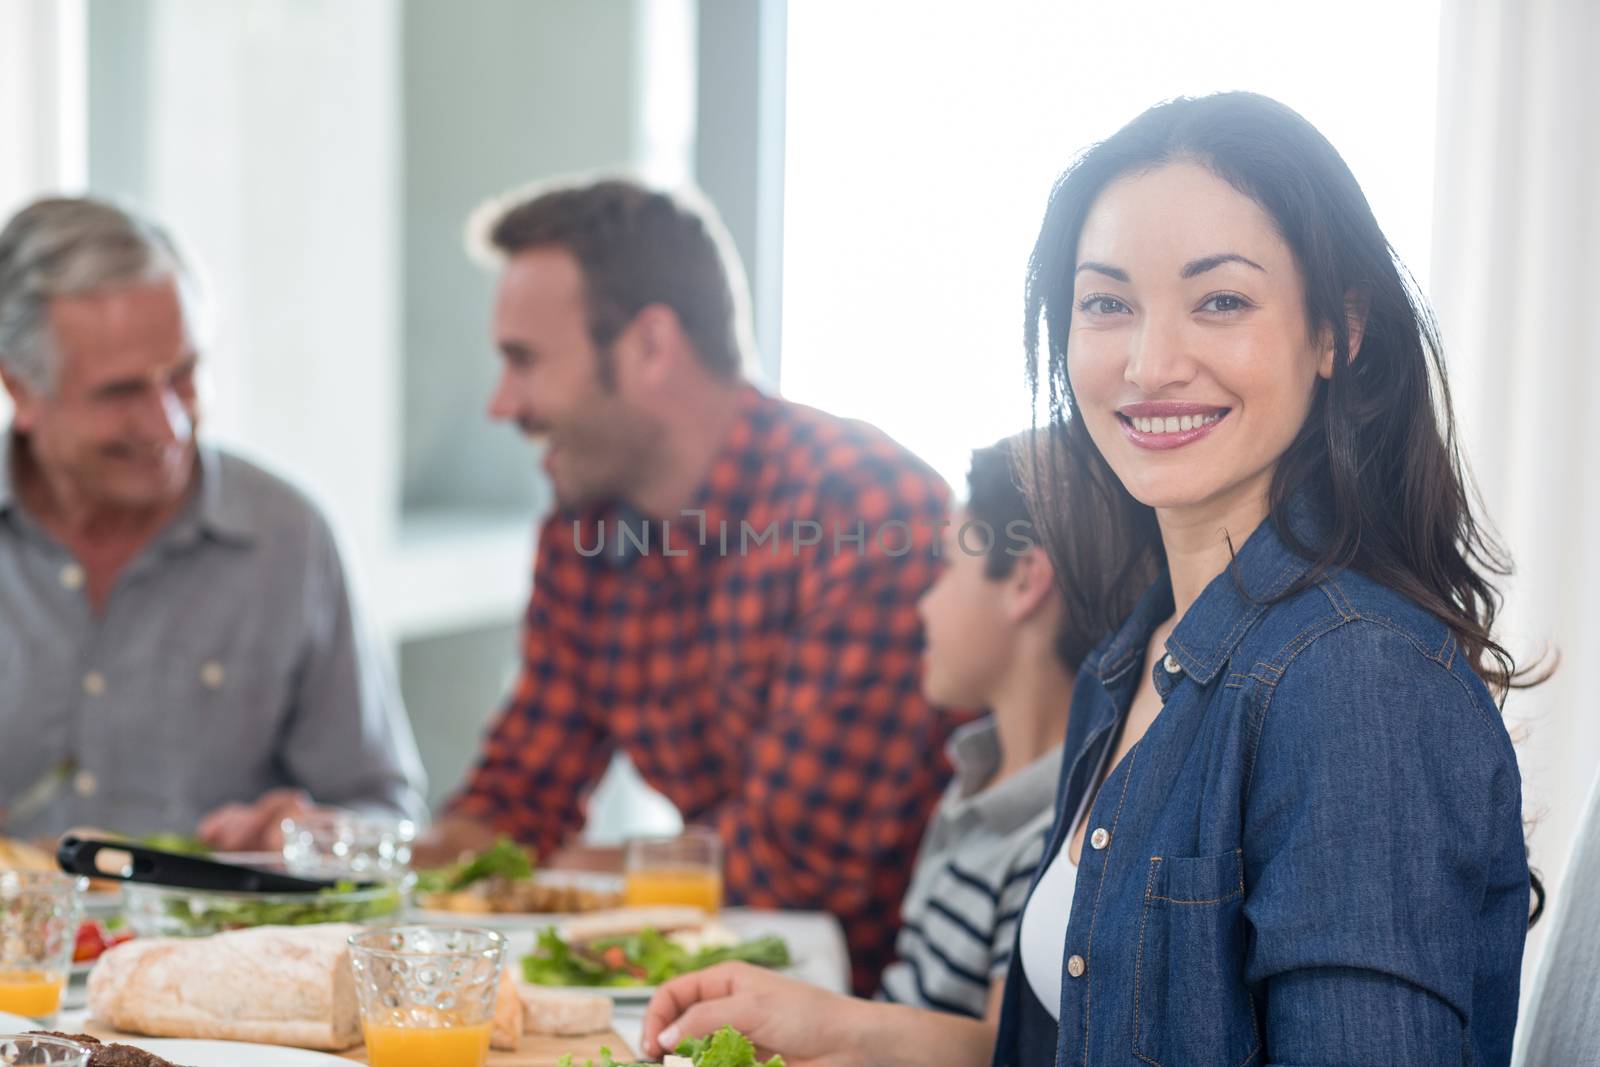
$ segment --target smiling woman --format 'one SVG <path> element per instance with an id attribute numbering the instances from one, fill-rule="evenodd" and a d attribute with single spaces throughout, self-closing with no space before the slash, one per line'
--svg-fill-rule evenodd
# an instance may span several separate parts
<path id="1" fill-rule="evenodd" d="M 1517 766 L 1496 702 L 1521 676 L 1492 634 L 1505 559 L 1474 513 L 1455 446 L 1439 348 L 1423 303 L 1410 287 L 1349 168 L 1317 130 L 1289 108 L 1256 94 L 1232 93 L 1160 104 L 1084 154 L 1055 187 L 1031 262 L 1027 292 L 1029 372 L 1045 357 L 1055 447 L 1035 465 L 1058 491 L 1059 506 L 1041 518 L 1073 609 L 1110 632 L 1077 675 L 1055 831 L 1022 928 L 1066 932 L 1048 945 L 1023 945 L 1008 981 L 997 1062 L 1120 1062 L 1128 1054 L 1165 1065 L 1321 1061 L 1331 1049 L 1351 1062 L 1507 1063 L 1530 898 Z M 1130 617 L 1110 607 L 1134 567 L 1165 568 Z M 1087 538 L 1080 524 L 1109 506 L 1119 535 Z"/>

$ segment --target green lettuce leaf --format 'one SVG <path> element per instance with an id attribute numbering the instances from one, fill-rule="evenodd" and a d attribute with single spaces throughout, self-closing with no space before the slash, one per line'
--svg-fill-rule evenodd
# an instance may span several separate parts
<path id="1" fill-rule="evenodd" d="M 451 891 L 459 891 L 488 878 L 497 876 L 512 880 L 519 880 L 531 877 L 533 873 L 533 865 L 526 851 L 509 837 L 500 836 L 495 844 L 455 870 L 450 876 L 446 886 Z"/>
<path id="2" fill-rule="evenodd" d="M 598 939 L 581 949 L 571 947 L 551 928 L 540 934 L 535 953 L 522 959 L 524 978 L 530 983 L 543 985 L 639 987 L 659 985 L 675 977 L 728 961 L 741 961 L 769 968 L 788 967 L 792 961 L 786 942 L 777 937 L 764 937 L 721 948 L 707 948 L 692 954 L 653 928 L 623 936 Z"/>
<path id="3" fill-rule="evenodd" d="M 781 1056 L 774 1056 L 764 1062 L 757 1059 L 753 1044 L 737 1030 L 730 1026 L 726 1026 L 707 1038 L 687 1038 L 680 1043 L 675 1051 L 677 1055 L 690 1058 L 696 1067 L 786 1067 Z M 653 1067 L 653 1065 L 640 1063 L 621 1063 L 613 1059 L 609 1049 L 601 1048 L 601 1061 L 588 1060 L 583 1067 Z M 575 1067 L 571 1054 L 562 1057 L 558 1062 L 558 1067 Z"/>
<path id="4" fill-rule="evenodd" d="M 708 1039 L 685 1039 L 675 1052 L 681 1056 L 689 1056 L 696 1067 L 786 1067 L 781 1056 L 774 1056 L 763 1063 L 756 1058 L 754 1046 L 745 1036 L 731 1026 L 724 1026 Z"/>

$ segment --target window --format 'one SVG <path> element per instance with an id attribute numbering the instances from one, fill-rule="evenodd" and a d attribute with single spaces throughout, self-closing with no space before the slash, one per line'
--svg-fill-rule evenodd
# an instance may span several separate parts
<path id="1" fill-rule="evenodd" d="M 1438 4 L 1355 1 L 1335 7 L 1260 2 L 1201 5 L 1165 1 L 1111 5 L 1042 0 L 973 5 L 905 0 L 811 0 L 789 6 L 782 389 L 792 399 L 874 422 L 961 486 L 970 450 L 1028 425 L 1029 413 L 1021 349 L 1023 276 L 1051 184 L 1080 148 L 1108 134 L 1158 99 L 1246 88 L 1274 96 L 1305 114 L 1344 153 L 1399 254 L 1425 283 L 1431 228 L 1438 24 Z"/>

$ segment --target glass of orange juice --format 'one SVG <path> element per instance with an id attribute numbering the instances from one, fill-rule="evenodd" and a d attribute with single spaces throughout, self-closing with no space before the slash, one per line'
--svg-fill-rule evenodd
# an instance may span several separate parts
<path id="1" fill-rule="evenodd" d="M 76 934 L 82 920 L 82 893 L 87 884 L 85 879 L 54 872 L 6 872 L 0 872 L 0 1010 L 32 1018 L 46 1028 L 53 1026 L 67 980 Z"/>
<path id="2" fill-rule="evenodd" d="M 496 995 L 505 960 L 506 940 L 499 933 L 477 928 L 413 926 L 390 926 L 363 931 L 350 936 L 351 958 L 369 1061 L 373 1067 L 484 1067 L 487 1060 Z"/>
<path id="3" fill-rule="evenodd" d="M 723 892 L 721 839 L 715 831 L 705 827 L 687 827 L 681 834 L 668 838 L 634 838 L 626 844 L 624 856 L 624 903 L 631 907 L 657 905 L 682 905 L 699 907 L 712 914 L 721 908 Z"/>

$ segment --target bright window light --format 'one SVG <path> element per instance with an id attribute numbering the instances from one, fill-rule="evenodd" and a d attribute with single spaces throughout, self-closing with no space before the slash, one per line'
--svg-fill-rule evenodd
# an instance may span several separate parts
<path id="1" fill-rule="evenodd" d="M 1430 248 L 1439 9 L 1437 2 L 1354 0 L 1333 7 L 1267 2 L 1133 2 L 1114 5 L 1015 0 L 980 5 L 922 0 L 807 0 L 789 5 L 782 391 L 792 399 L 874 422 L 962 487 L 969 451 L 1029 424 L 1021 345 L 1023 273 L 1052 182 L 1076 153 L 1160 99 L 1237 88 L 1266 93 L 1297 109 L 1326 134 L 1351 166 L 1394 246 L 1425 286 Z"/>

